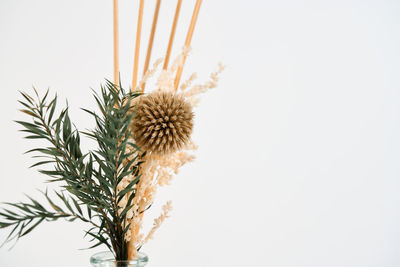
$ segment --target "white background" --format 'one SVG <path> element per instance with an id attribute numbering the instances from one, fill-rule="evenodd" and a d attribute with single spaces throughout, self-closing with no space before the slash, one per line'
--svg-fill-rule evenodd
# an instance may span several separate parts
<path id="1" fill-rule="evenodd" d="M 173 200 L 174 211 L 155 236 L 143 249 L 151 259 L 150 267 L 179 266 L 241 266 L 306 267 L 335 266 L 358 267 L 372 266 L 387 267 L 400 265 L 400 89 L 400 5 L 398 1 L 294 1 L 216 1 L 204 0 L 192 44 L 193 50 L 185 68 L 184 78 L 196 70 L 204 81 L 220 60 L 228 66 L 218 88 L 206 94 L 196 112 L 195 140 L 199 146 L 196 161 L 184 167 L 171 186 L 160 191 L 155 207 L 148 217 L 148 226 L 165 200 Z M 80 129 L 93 127 L 93 122 L 79 107 L 95 108 L 89 88 L 98 89 L 104 78 L 112 79 L 112 1 L 79 0 L 59 1 L 0 0 L 0 89 L 2 94 L 0 108 L 1 129 L 0 150 L 0 201 L 24 201 L 24 193 L 38 197 L 37 189 L 45 189 L 45 178 L 27 167 L 34 162 L 24 151 L 39 144 L 25 139 L 13 120 L 27 118 L 17 112 L 18 89 L 31 92 L 32 84 L 42 93 L 49 87 L 63 99 L 68 98 L 72 119 Z M 89 266 L 89 255 L 105 249 L 77 250 L 90 244 L 83 237 L 85 224 L 60 221 L 41 225 L 27 237 L 21 239 L 11 251 L 0 249 L 0 267 Z M 131 79 L 138 0 L 120 0 L 121 72 L 123 84 L 128 88 Z M 163 0 L 152 59 L 162 56 L 165 50 L 176 2 Z M 195 1 L 185 0 L 173 51 L 175 56 L 182 46 Z M 147 0 L 145 8 L 145 22 L 142 48 L 146 47 L 155 1 Z M 0 238 L 4 239 L 7 233 L 0 230 Z"/>

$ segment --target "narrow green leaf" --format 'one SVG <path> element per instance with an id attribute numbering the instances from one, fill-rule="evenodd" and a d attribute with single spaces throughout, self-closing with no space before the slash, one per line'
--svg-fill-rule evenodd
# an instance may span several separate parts
<path id="1" fill-rule="evenodd" d="M 20 237 L 24 236 L 29 233 L 35 228 L 42 222 L 46 219 L 45 218 L 44 216 L 43 218 L 39 219 L 35 224 L 18 236 Z"/>

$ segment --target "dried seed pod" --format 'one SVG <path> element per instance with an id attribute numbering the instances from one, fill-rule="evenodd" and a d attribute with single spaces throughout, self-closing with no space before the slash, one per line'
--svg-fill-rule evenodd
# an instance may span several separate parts
<path id="1" fill-rule="evenodd" d="M 180 149 L 189 141 L 193 126 L 193 114 L 191 105 L 180 95 L 171 92 L 161 91 L 158 90 L 147 95 L 140 96 L 135 108 L 135 113 L 132 124 L 132 133 L 137 145 L 143 150 L 162 155 L 174 152 Z"/>

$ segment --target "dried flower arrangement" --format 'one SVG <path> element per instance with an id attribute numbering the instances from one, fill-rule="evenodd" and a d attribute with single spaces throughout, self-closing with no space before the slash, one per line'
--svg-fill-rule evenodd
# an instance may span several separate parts
<path id="1" fill-rule="evenodd" d="M 193 85 L 196 74 L 190 75 L 188 79 L 180 85 L 180 80 L 202 0 L 197 0 L 184 47 L 181 54 L 168 66 L 182 0 L 178 0 L 171 33 L 165 58 L 157 60 L 149 70 L 150 58 L 161 0 L 157 0 L 142 79 L 137 83 L 140 42 L 144 1 L 140 0 L 132 86 L 132 90 L 124 90 L 119 78 L 118 55 L 118 0 L 114 0 L 114 82 L 107 81 L 99 93 L 93 93 L 99 112 L 82 109 L 94 118 L 97 127 L 82 133 L 76 129 L 70 119 L 67 107 L 57 112 L 57 96 L 50 99 L 48 90 L 42 98 L 35 90 L 35 97 L 21 91 L 21 111 L 30 117 L 31 121 L 17 121 L 23 128 L 27 139 L 41 139 L 47 141 L 48 146 L 30 150 L 39 160 L 30 167 L 52 165 L 47 169 L 41 169 L 39 172 L 50 177 L 50 182 L 61 183 L 61 189 L 51 194 L 46 190 L 42 193 L 47 204 L 42 204 L 30 197 L 27 202 L 5 204 L 15 210 L 4 208 L 0 213 L 0 228 L 12 228 L 5 243 L 26 235 L 44 221 L 53 221 L 63 218 L 69 221 L 79 220 L 89 223 L 92 227 L 85 232 L 95 242 L 91 248 L 101 245 L 106 245 L 118 261 L 135 259 L 139 251 L 169 215 L 171 208 L 171 202 L 167 202 L 162 208 L 162 214 L 154 220 L 154 225 L 147 234 L 142 232 L 143 215 L 152 205 L 158 188 L 169 184 L 182 166 L 195 159 L 191 152 L 197 148 L 190 138 L 193 128 L 193 108 L 199 103 L 199 94 L 217 86 L 219 75 L 223 68 L 221 64 L 206 83 Z M 80 144 L 82 134 L 94 140 L 97 144 L 97 149 L 84 152 Z M 148 93 L 144 92 L 146 84 L 157 72 L 159 75 L 155 82 L 156 89 Z M 164 66 L 159 70 L 162 62 Z"/>

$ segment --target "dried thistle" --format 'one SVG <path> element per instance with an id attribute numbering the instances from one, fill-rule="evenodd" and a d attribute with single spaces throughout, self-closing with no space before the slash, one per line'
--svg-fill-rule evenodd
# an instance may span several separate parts
<path id="1" fill-rule="evenodd" d="M 132 133 L 137 145 L 145 151 L 150 151 L 154 154 L 162 155 L 174 152 L 182 148 L 190 139 L 193 127 L 193 114 L 191 106 L 181 95 L 165 91 L 156 91 L 146 95 L 141 96 L 136 105 L 135 110 L 135 114 L 132 123 Z"/>

